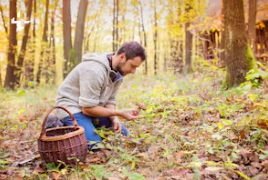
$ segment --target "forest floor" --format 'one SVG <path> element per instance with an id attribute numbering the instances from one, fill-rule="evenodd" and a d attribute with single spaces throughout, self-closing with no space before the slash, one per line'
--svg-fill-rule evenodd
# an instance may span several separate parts
<path id="1" fill-rule="evenodd" d="M 225 91 L 220 89 L 225 73 L 223 69 L 219 69 L 215 66 L 204 61 L 200 61 L 192 74 L 185 76 L 162 75 L 154 76 L 132 76 L 126 78 L 117 98 L 119 108 L 133 108 L 137 102 L 142 102 L 147 106 L 147 110 L 141 112 L 140 119 L 129 122 L 123 122 L 129 130 L 130 136 L 126 138 L 121 135 L 108 132 L 100 132 L 105 139 L 103 151 L 96 153 L 88 153 L 86 163 L 81 163 L 72 167 L 60 168 L 52 164 L 44 164 L 40 158 L 25 163 L 23 161 L 38 155 L 37 148 L 37 141 L 45 113 L 55 102 L 56 87 L 38 87 L 28 90 L 20 90 L 16 92 L 0 92 L 0 179 L 88 179 L 133 180 L 152 179 L 156 180 L 169 179 L 189 180 L 194 179 L 268 179 L 268 121 L 267 114 L 268 96 L 267 89 L 263 83 L 258 88 L 250 88 L 257 83 L 252 81 L 240 87 Z M 259 74 L 254 74 L 249 78 L 255 78 Z"/>

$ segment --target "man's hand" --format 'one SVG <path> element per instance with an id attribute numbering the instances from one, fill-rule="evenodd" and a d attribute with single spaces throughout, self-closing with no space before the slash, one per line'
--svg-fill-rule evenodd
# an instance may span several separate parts
<path id="1" fill-rule="evenodd" d="M 139 112 L 137 110 L 133 110 L 133 109 L 131 110 L 120 110 L 119 112 L 119 116 L 120 116 L 125 119 L 131 121 L 129 120 L 134 120 L 139 118 Z"/>
<path id="2" fill-rule="evenodd" d="M 116 118 L 115 117 L 112 121 L 112 125 L 115 132 L 116 133 L 121 133 L 122 129 L 122 125 L 118 119 Z"/>
<path id="3" fill-rule="evenodd" d="M 97 106 L 93 107 L 82 107 L 82 113 L 88 116 L 95 117 L 109 117 L 112 121 L 115 116 L 118 116 L 123 117 L 121 118 L 131 121 L 129 120 L 134 120 L 138 118 L 139 118 L 139 111 L 135 109 L 127 110 L 117 110 L 115 109 L 115 105 L 108 104 L 104 106 L 106 107 Z"/>

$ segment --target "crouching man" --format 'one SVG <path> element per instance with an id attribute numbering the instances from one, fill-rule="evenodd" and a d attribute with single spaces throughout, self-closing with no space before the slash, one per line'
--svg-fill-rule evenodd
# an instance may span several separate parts
<path id="1" fill-rule="evenodd" d="M 134 74 L 137 67 L 139 67 L 146 58 L 146 54 L 144 49 L 138 42 L 126 42 L 113 54 L 85 54 L 82 59 L 82 62 L 75 67 L 64 80 L 57 92 L 57 96 L 56 105 L 64 107 L 70 111 L 73 114 L 79 125 L 84 127 L 86 137 L 88 142 L 93 145 L 89 146 L 90 150 L 97 143 L 102 141 L 101 137 L 95 132 L 95 129 L 101 127 L 112 128 L 117 133 L 121 133 L 126 136 L 129 134 L 126 128 L 117 118 L 119 116 L 127 120 L 134 120 L 138 118 L 138 112 L 135 110 L 116 110 L 116 96 L 123 79 L 123 77 L 131 73 Z M 65 126 L 72 126 L 72 119 L 65 111 L 57 110 L 56 114 Z"/>

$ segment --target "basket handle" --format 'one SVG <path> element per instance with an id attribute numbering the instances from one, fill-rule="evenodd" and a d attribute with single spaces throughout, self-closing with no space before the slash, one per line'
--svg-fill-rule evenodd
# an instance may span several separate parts
<path id="1" fill-rule="evenodd" d="M 66 108 L 59 106 L 55 106 L 53 107 L 46 113 L 42 126 L 41 133 L 39 138 L 45 138 L 46 136 L 46 131 L 45 127 L 48 115 L 54 110 L 54 109 L 59 108 L 65 111 L 69 114 L 73 121 L 73 124 L 75 127 L 78 126 L 77 122 L 71 112 L 66 109 Z"/>

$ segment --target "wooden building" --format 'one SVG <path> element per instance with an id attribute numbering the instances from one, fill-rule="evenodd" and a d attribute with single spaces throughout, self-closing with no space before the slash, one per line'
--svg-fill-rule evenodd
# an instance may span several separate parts
<path id="1" fill-rule="evenodd" d="M 222 13 L 222 0 L 208 0 L 208 7 L 206 11 L 206 15 L 208 16 L 208 20 L 202 29 L 207 29 L 200 32 L 200 39 L 201 41 L 200 46 L 205 59 L 212 59 L 216 58 L 219 59 L 221 54 L 223 51 L 221 47 L 222 41 L 222 35 L 223 25 L 222 21 L 223 17 Z M 256 25 L 256 46 L 257 48 L 255 53 L 255 57 L 259 60 L 263 60 L 268 61 L 268 0 L 258 0 L 257 6 Z M 248 10 L 249 12 L 248 4 L 248 0 L 246 0 L 244 6 L 246 25 L 248 21 Z"/>

